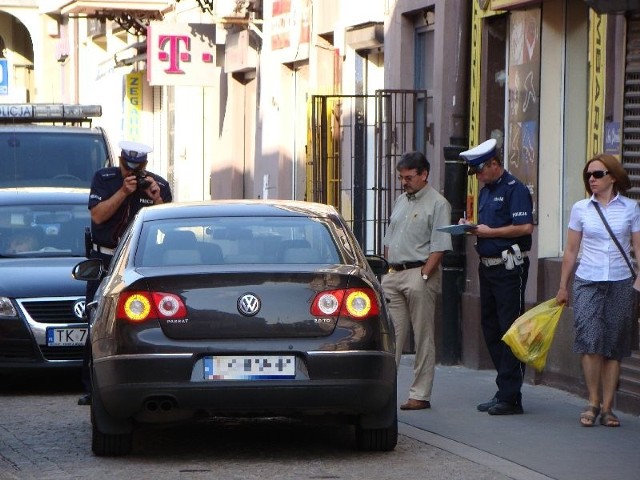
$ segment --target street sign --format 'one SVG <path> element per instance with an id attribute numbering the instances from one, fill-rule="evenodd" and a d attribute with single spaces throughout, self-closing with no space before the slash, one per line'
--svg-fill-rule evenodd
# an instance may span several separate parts
<path id="1" fill-rule="evenodd" d="M 0 95 L 8 95 L 8 78 L 9 76 L 7 59 L 0 59 Z"/>

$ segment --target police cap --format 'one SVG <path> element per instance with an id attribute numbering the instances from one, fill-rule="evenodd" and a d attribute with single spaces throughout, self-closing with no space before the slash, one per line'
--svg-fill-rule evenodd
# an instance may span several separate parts
<path id="1" fill-rule="evenodd" d="M 121 156 L 126 162 L 133 163 L 143 163 L 147 161 L 147 154 L 154 150 L 149 146 L 141 143 L 129 141 L 122 141 L 118 144 L 121 150 Z"/>
<path id="2" fill-rule="evenodd" d="M 496 156 L 496 146 L 497 142 L 496 139 L 489 139 L 477 146 L 460 153 L 460 156 L 468 163 L 469 167 L 476 167 Z"/>

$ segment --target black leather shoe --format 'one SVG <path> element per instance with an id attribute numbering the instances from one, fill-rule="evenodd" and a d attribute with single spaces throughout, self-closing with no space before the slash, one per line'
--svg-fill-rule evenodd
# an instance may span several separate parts
<path id="1" fill-rule="evenodd" d="M 494 406 L 490 407 L 487 411 L 490 415 L 506 415 L 523 414 L 523 409 L 521 404 L 515 404 L 507 402 L 497 402 Z"/>
<path id="2" fill-rule="evenodd" d="M 86 406 L 87 405 L 91 405 L 91 394 L 83 394 L 78 400 L 77 404 L 80 405 Z"/>
<path id="3" fill-rule="evenodd" d="M 497 397 L 493 397 L 492 399 L 487 402 L 482 403 L 478 405 L 477 406 L 477 410 L 481 412 L 487 412 L 491 407 L 495 406 L 498 402 L 498 401 Z"/>

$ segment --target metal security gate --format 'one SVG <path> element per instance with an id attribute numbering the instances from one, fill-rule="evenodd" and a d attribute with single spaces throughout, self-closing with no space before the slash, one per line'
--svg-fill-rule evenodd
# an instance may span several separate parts
<path id="1" fill-rule="evenodd" d="M 636 13 L 627 17 L 627 32 L 626 55 L 624 101 L 624 113 L 622 127 L 622 162 L 630 177 L 632 187 L 626 195 L 640 201 L 640 14 Z"/>
<path id="2" fill-rule="evenodd" d="M 310 156 L 308 172 L 307 198 L 313 201 L 334 205 L 349 223 L 365 253 L 381 254 L 383 250 L 382 240 L 395 199 L 401 192 L 401 185 L 396 181 L 395 167 L 396 161 L 405 151 L 418 150 L 426 153 L 430 123 L 428 117 L 432 100 L 425 90 L 379 90 L 373 95 L 313 95 L 311 102 Z"/>
<path id="3" fill-rule="evenodd" d="M 627 196 L 640 202 L 640 12 L 627 15 L 626 63 L 625 70 L 624 109 L 622 127 L 622 163 L 629 175 L 632 186 L 626 193 Z M 616 399 L 616 404 L 637 405 L 640 398 L 640 350 L 638 350 L 639 326 L 636 321 L 636 328 L 633 334 L 633 351 L 631 357 L 623 359 L 620 368 L 620 379 Z M 638 256 L 636 252 L 634 261 L 638 262 Z"/>

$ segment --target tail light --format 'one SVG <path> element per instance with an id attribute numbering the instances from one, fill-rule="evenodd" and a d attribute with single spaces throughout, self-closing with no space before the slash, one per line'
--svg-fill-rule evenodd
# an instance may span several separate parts
<path id="1" fill-rule="evenodd" d="M 175 294 L 159 292 L 132 291 L 128 292 L 123 292 L 118 299 L 117 314 L 118 319 L 134 322 L 142 322 L 151 319 L 181 319 L 186 317 L 187 310 L 181 298 Z"/>
<path id="2" fill-rule="evenodd" d="M 379 315 L 379 310 L 377 300 L 373 290 L 365 288 L 359 288 L 355 289 L 349 289 L 329 290 L 318 293 L 312 302 L 311 313 L 314 317 L 343 316 L 358 320 L 363 320 L 369 317 Z"/>

